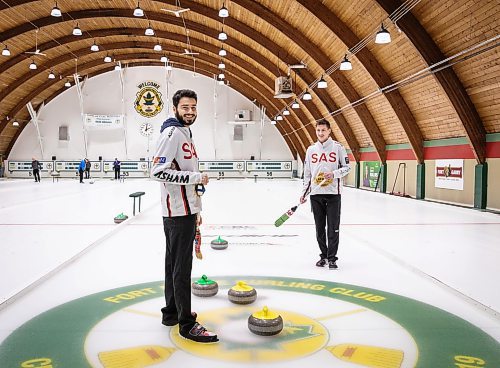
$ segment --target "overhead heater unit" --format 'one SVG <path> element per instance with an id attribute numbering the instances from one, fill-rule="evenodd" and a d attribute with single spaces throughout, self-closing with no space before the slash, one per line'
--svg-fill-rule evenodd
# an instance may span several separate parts
<path id="1" fill-rule="evenodd" d="M 294 95 L 292 87 L 292 78 L 289 76 L 281 76 L 275 79 L 275 93 L 274 98 L 286 98 L 293 97 Z"/>

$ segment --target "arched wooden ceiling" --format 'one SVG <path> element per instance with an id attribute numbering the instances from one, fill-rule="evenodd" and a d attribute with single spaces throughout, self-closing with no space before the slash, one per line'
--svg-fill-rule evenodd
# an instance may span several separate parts
<path id="1" fill-rule="evenodd" d="M 301 101 L 301 109 L 289 109 L 291 113 L 276 125 L 294 155 L 304 156 L 305 150 L 315 140 L 314 121 L 323 117 L 331 121 L 334 137 L 350 149 L 355 159 L 359 161 L 361 148 L 373 147 L 382 162 L 386 160 L 386 145 L 408 144 L 418 162 L 423 162 L 423 140 L 466 137 L 478 162 L 483 163 L 486 157 L 486 133 L 500 132 L 499 71 L 496 44 L 473 55 L 467 50 L 498 35 L 499 24 L 499 0 L 487 1 L 458 0 L 453 2 L 381 0 L 336 1 L 279 0 L 138 0 L 61 0 L 56 3 L 64 15 L 59 18 L 49 15 L 56 1 L 0 0 L 0 42 L 11 51 L 11 56 L 0 56 L 0 154 L 7 156 L 30 118 L 26 106 L 29 101 L 37 108 L 64 91 L 66 78 L 47 80 L 49 70 L 65 77 L 74 73 L 76 58 L 79 74 L 91 77 L 114 69 L 102 60 L 107 54 L 129 66 L 160 65 L 159 57 L 166 53 L 176 68 L 193 69 L 192 57 L 179 54 L 187 47 L 200 54 L 196 56 L 197 72 L 212 77 L 218 73 L 220 41 L 218 35 L 222 28 L 229 35 L 223 46 L 227 51 L 225 75 L 231 87 L 265 107 L 270 118 L 279 113 L 294 100 L 273 98 L 275 78 L 290 73 L 289 65 L 303 62 L 308 68 L 292 70 L 294 88 L 299 97 L 307 89 L 313 96 L 312 101 Z M 353 71 L 341 71 L 334 68 L 346 53 L 378 29 L 383 21 L 391 33 L 392 43 L 384 45 L 368 42 L 349 58 L 353 65 Z M 400 86 L 398 82 L 448 58 L 447 67 L 456 60 L 454 56 L 466 50 L 464 58 L 449 67 Z M 35 50 L 35 32 L 39 48 L 46 56 L 32 56 L 24 52 Z M 410 4 L 414 7 L 395 22 L 389 20 Z M 178 17 L 161 9 L 176 10 L 180 7 L 190 9 Z M 322 75 L 328 83 L 328 89 L 318 89 L 315 85 Z M 144 17 L 133 17 L 133 9 L 139 4 L 145 13 Z M 229 11 L 229 18 L 219 18 L 218 11 L 223 4 Z M 77 23 L 83 32 L 83 36 L 72 36 L 72 30 Z M 144 30 L 150 23 L 156 36 L 144 36 Z M 163 52 L 153 52 L 153 45 L 159 41 L 163 47 Z M 101 50 L 93 53 L 89 47 L 96 41 Z M 33 59 L 39 68 L 33 71 L 27 68 Z M 10 124 L 15 119 L 21 123 L 18 128 Z M 187 43 L 186 29 L 189 33 L 190 47 Z"/>

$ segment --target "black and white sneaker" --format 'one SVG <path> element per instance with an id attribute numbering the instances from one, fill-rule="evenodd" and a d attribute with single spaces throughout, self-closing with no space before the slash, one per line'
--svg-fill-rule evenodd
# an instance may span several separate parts
<path id="1" fill-rule="evenodd" d="M 214 333 L 209 331 L 204 327 L 200 324 L 196 322 L 192 328 L 187 332 L 179 331 L 180 335 L 186 339 L 201 343 L 214 343 L 219 341 L 217 335 Z"/>
<path id="2" fill-rule="evenodd" d="M 323 267 L 325 266 L 327 262 L 326 259 L 321 258 L 316 264 L 317 267 Z"/>
<path id="3" fill-rule="evenodd" d="M 334 270 L 338 269 L 338 267 L 336 263 L 336 261 L 330 261 L 328 262 L 329 268 L 330 270 Z"/>

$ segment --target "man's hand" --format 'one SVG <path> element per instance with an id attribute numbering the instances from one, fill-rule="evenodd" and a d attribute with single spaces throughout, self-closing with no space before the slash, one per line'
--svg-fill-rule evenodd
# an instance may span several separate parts
<path id="1" fill-rule="evenodd" d="M 305 203 L 307 200 L 304 196 L 301 196 L 300 199 L 299 198 L 301 204 Z"/>

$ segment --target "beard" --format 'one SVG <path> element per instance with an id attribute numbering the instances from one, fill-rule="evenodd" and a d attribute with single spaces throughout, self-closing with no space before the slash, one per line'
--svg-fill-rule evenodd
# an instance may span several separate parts
<path id="1" fill-rule="evenodd" d="M 175 115 L 176 119 L 182 124 L 185 126 L 189 126 L 193 124 L 195 121 L 197 116 L 195 114 L 194 116 L 189 122 L 184 119 L 178 112 L 177 110 L 175 113 Z"/>

